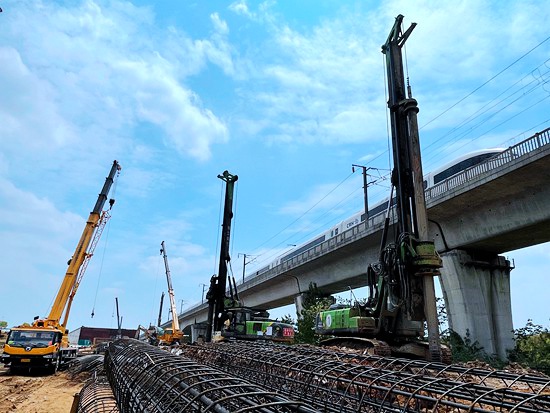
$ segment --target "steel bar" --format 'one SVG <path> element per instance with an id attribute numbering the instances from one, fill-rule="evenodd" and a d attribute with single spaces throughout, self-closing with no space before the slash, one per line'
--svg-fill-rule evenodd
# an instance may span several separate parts
<path id="1" fill-rule="evenodd" d="M 532 412 L 550 411 L 549 378 L 520 376 L 505 372 L 492 374 L 488 371 L 446 366 L 442 364 L 406 361 L 401 359 L 373 359 L 374 363 L 370 365 L 363 359 L 343 353 L 295 346 L 285 346 L 268 343 L 262 344 L 251 342 L 235 342 L 195 346 L 183 346 L 180 350 L 184 356 L 235 374 L 271 389 L 282 389 L 290 397 L 305 400 L 320 411 L 360 412 L 367 411 L 421 412 L 428 411 L 509 412 L 507 411 Z"/>
<path id="2" fill-rule="evenodd" d="M 300 346 L 293 346 L 293 350 L 300 354 L 316 357 L 331 357 L 338 360 L 380 368 L 398 371 L 403 371 L 435 377 L 443 376 L 458 381 L 468 381 L 493 387 L 508 386 L 523 387 L 532 392 L 540 392 L 550 388 L 550 378 L 542 374 L 537 375 L 519 374 L 503 370 L 494 370 L 477 367 L 466 367 L 457 365 L 429 362 L 421 360 L 415 360 L 358 353 L 357 351 L 344 351 L 335 347 L 328 348 L 302 345 Z M 252 342 L 248 345 L 260 344 Z M 284 350 L 284 346 L 278 346 Z"/>
<path id="3" fill-rule="evenodd" d="M 110 386 L 105 376 L 100 376 L 84 385 L 79 394 L 77 413 L 118 413 L 119 411 L 117 404 Z"/>
<path id="4" fill-rule="evenodd" d="M 75 359 L 70 361 L 67 368 L 68 373 L 74 376 L 75 375 L 81 372 L 88 371 L 92 372 L 101 373 L 103 369 L 104 357 L 103 355 L 86 355 Z"/>
<path id="5" fill-rule="evenodd" d="M 512 387 L 524 389 L 534 393 L 547 391 L 550 387 L 550 377 L 540 374 L 519 374 L 504 370 L 495 370 L 476 367 L 466 367 L 459 365 L 453 365 L 401 358 L 389 357 L 361 353 L 356 350 L 346 351 L 336 347 L 319 347 L 307 345 L 296 345 L 292 347 L 292 352 L 307 357 L 314 357 L 330 358 L 341 361 L 395 371 L 401 371 L 433 377 L 441 377 L 450 378 L 456 381 L 465 381 L 495 387 Z M 270 351 L 287 351 L 289 346 L 271 343 L 246 342 L 245 351 L 251 351 L 248 347 L 253 346 L 257 352 Z"/>
<path id="6" fill-rule="evenodd" d="M 121 412 L 214 412 L 218 413 L 239 412 L 288 412 L 311 413 L 315 412 L 303 402 L 289 399 L 275 391 L 269 391 L 257 385 L 208 366 L 202 365 L 184 357 L 177 357 L 159 348 L 131 339 L 121 339 L 109 345 L 109 350 L 105 356 L 105 371 Z"/>

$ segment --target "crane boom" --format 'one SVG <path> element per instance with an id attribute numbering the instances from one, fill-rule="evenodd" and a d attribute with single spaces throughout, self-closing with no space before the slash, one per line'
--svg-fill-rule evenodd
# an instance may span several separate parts
<path id="1" fill-rule="evenodd" d="M 46 320 L 39 320 L 34 323 L 37 326 L 42 326 L 61 327 L 64 331 L 66 328 L 66 324 L 61 325 L 60 320 L 66 308 L 69 310 L 68 304 L 70 295 L 76 293 L 75 287 L 78 287 L 78 274 L 87 257 L 90 256 L 88 249 L 100 222 L 102 209 L 106 201 L 111 187 L 117 174 L 121 169 L 119 163 L 115 160 L 102 188 L 95 205 L 88 218 L 83 232 L 71 259 L 66 273 L 48 316 Z M 68 310 L 65 316 L 64 324 L 68 318 Z"/>
<path id="2" fill-rule="evenodd" d="M 179 326 L 179 321 L 176 307 L 174 294 L 168 262 L 165 245 L 164 240 L 161 243 L 161 249 L 160 251 L 163 256 L 167 281 L 171 312 L 172 314 L 172 327 L 174 332 L 181 330 Z"/>
<path id="3" fill-rule="evenodd" d="M 13 328 L 8 335 L 2 356 L 2 362 L 10 367 L 11 373 L 22 367 L 35 366 L 45 366 L 52 372 L 56 372 L 61 363 L 77 355 L 77 347 L 69 348 L 67 324 L 72 303 L 85 271 L 105 226 L 110 216 L 109 211 L 102 211 L 111 188 L 121 168 L 115 159 L 94 207 L 88 218 L 84 229 L 73 255 L 69 262 L 68 267 L 49 314 L 47 318 L 43 319 L 36 318 L 32 325 L 26 324 Z M 111 209 L 114 203 L 112 198 L 109 203 Z M 63 323 L 59 322 L 63 316 Z"/>

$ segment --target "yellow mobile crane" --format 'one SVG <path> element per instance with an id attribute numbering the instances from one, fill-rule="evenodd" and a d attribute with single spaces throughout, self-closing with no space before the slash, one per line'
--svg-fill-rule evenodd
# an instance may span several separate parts
<path id="1" fill-rule="evenodd" d="M 166 252 L 164 241 L 161 241 L 161 247 L 160 252 L 163 256 L 168 287 L 168 293 L 170 302 L 170 306 L 172 315 L 172 328 L 164 329 L 164 334 L 158 337 L 159 341 L 159 345 L 165 345 L 180 344 L 182 339 L 184 336 L 183 332 L 180 329 L 178 316 L 175 303 L 174 291 L 173 290 Z"/>
<path id="2" fill-rule="evenodd" d="M 49 314 L 44 320 L 36 316 L 32 325 L 26 323 L 12 329 L 8 335 L 2 356 L 2 361 L 5 365 L 9 365 L 12 372 L 21 367 L 46 367 L 52 373 L 56 371 L 61 363 L 70 358 L 76 357 L 76 348 L 69 348 L 67 323 L 73 299 L 104 228 L 110 217 L 110 210 L 114 203 L 114 199 L 109 200 L 109 210 L 102 211 L 110 189 L 121 168 L 117 161 L 115 160 L 95 205 L 88 218 L 83 232 L 72 257 L 69 261 L 66 273 Z"/>

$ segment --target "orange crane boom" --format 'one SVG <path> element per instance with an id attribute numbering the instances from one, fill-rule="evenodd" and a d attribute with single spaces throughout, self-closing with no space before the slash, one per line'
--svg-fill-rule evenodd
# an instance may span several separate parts
<path id="1" fill-rule="evenodd" d="M 2 356 L 2 362 L 12 369 L 23 366 L 40 366 L 53 367 L 53 372 L 65 358 L 76 356 L 76 349 L 68 349 L 68 335 L 67 324 L 72 302 L 88 264 L 103 230 L 110 216 L 109 211 L 102 211 L 111 187 L 121 168 L 119 164 L 115 159 L 94 207 L 88 218 L 84 229 L 69 264 L 61 285 L 58 291 L 48 317 L 44 319 L 36 318 L 32 325 L 25 324 L 12 329 L 8 335 Z M 114 203 L 114 199 L 109 200 L 110 210 Z"/>

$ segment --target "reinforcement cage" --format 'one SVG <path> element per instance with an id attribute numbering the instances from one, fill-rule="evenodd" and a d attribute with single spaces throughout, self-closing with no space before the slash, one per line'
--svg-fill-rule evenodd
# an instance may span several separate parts
<path id="1" fill-rule="evenodd" d="M 497 372 L 476 368 L 469 368 L 417 361 L 351 354 L 308 347 L 278 345 L 267 343 L 236 342 L 198 346 L 183 346 L 180 350 L 185 357 L 228 371 L 273 390 L 283 389 L 287 397 L 300 399 L 307 402 L 319 411 L 328 412 L 518 412 L 541 412 L 550 411 L 550 378 L 520 375 L 505 372 Z"/>
<path id="2" fill-rule="evenodd" d="M 122 339 L 110 344 L 105 357 L 105 370 L 119 408 L 121 412 L 157 412 L 161 413 L 180 412 L 214 412 L 218 413 L 241 412 L 290 412 L 311 413 L 315 412 L 303 402 L 292 400 L 240 378 L 231 375 L 180 356 L 176 356 L 156 347 L 131 339 Z"/>

